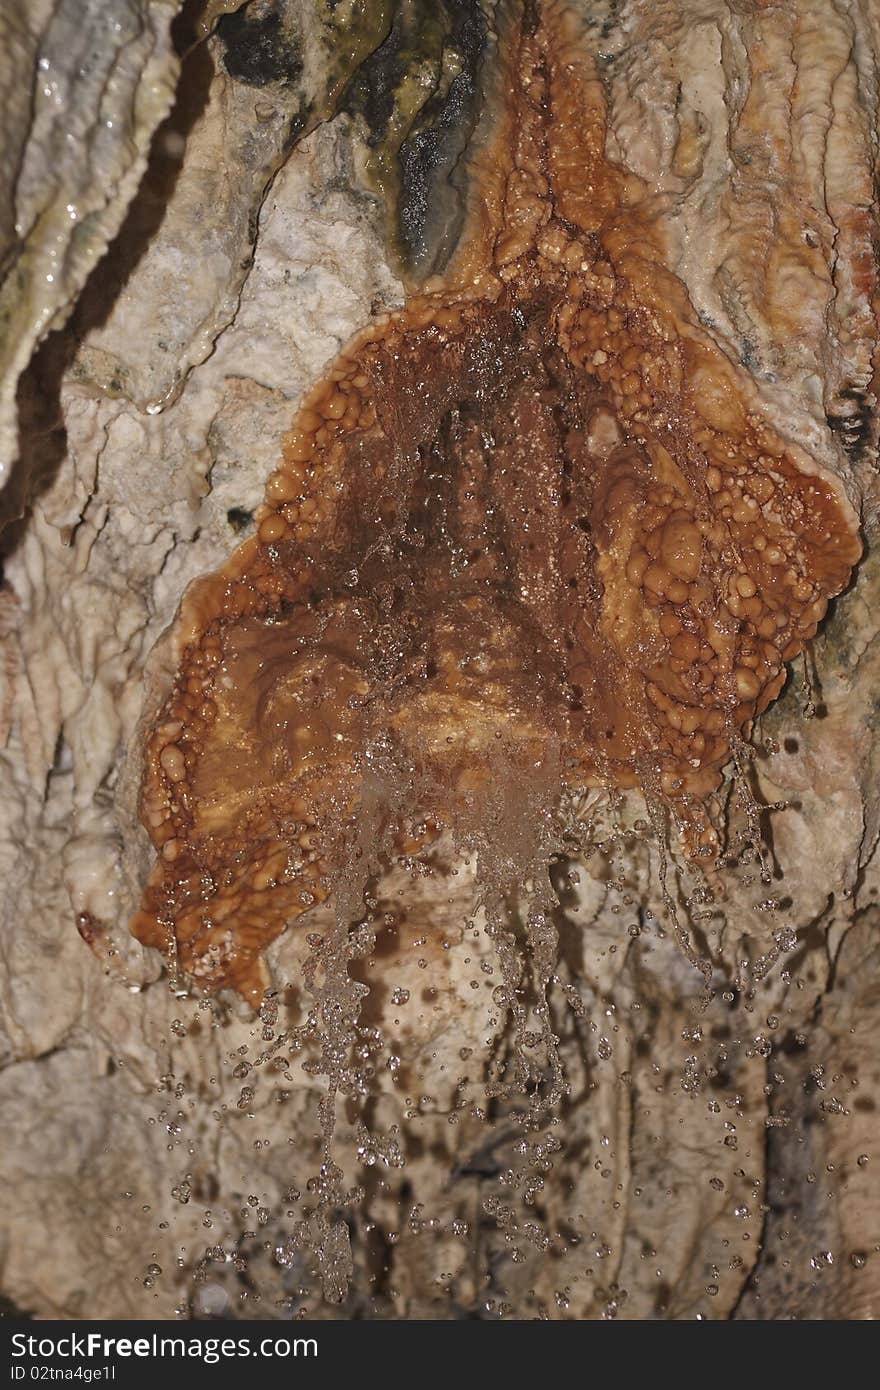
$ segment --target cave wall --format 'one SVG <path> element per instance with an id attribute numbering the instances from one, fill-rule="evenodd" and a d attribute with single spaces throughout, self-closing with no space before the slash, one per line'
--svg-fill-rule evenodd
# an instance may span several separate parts
<path id="1" fill-rule="evenodd" d="M 346 1177 L 366 1190 L 351 1206 L 353 1281 L 342 1307 L 324 1302 L 310 1259 L 288 1239 L 314 1166 L 318 1087 L 297 1056 L 252 1063 L 307 1007 L 302 933 L 282 938 L 269 959 L 281 1018 L 255 1021 L 240 1004 L 174 996 L 156 954 L 141 950 L 126 931 L 147 861 L 136 817 L 137 737 L 148 657 L 192 579 L 219 564 L 247 528 L 301 397 L 353 332 L 402 300 L 404 279 L 441 265 L 455 239 L 462 193 L 452 177 L 480 112 L 481 76 L 505 8 L 447 0 L 427 24 L 416 0 L 362 6 L 305 0 L 179 7 L 142 0 L 84 8 L 30 1 L 4 44 L 4 187 L 14 212 L 2 232 L 0 444 L 5 515 L 0 684 L 2 1105 L 8 1204 L 0 1252 L 2 1293 L 35 1317 L 283 1316 L 302 1308 L 321 1316 L 868 1317 L 876 1313 L 880 1206 L 877 1199 L 877 708 L 879 581 L 875 557 L 874 222 L 878 34 L 873 6 L 800 2 L 781 11 L 718 2 L 589 6 L 587 34 L 609 101 L 608 155 L 664 193 L 663 235 L 703 324 L 757 388 L 785 434 L 841 474 L 864 516 L 867 556 L 781 698 L 761 720 L 746 778 L 763 806 L 774 882 L 731 868 L 698 924 L 716 967 L 711 1005 L 662 914 L 656 847 L 638 840 L 599 851 L 560 888 L 557 1025 L 573 1091 L 537 1204 L 540 1231 L 504 1211 L 504 1172 L 518 1162 L 516 1129 L 480 1118 L 484 1061 L 493 1048 L 491 950 L 469 923 L 470 874 L 381 885 L 390 913 L 411 902 L 364 977 L 374 983 L 365 1019 L 382 1030 L 372 1058 L 371 1141 L 345 1116 L 336 1135 Z M 727 790 L 732 838 L 746 810 L 733 782 Z"/>

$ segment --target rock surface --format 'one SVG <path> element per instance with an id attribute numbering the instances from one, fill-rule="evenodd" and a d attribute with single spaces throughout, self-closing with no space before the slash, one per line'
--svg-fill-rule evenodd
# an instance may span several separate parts
<path id="1" fill-rule="evenodd" d="M 401 275 L 436 265 L 455 236 L 456 143 L 469 138 L 502 7 L 446 0 L 428 25 L 416 0 L 370 6 L 293 1 L 210 4 L 198 15 L 159 3 L 90 6 L 71 43 L 71 7 L 28 0 L 5 60 L 34 74 L 35 107 L 15 104 L 19 84 L 0 79 L 7 144 L 0 176 L 15 210 L 3 236 L 1 444 L 8 516 L 0 606 L 0 795 L 2 1106 L 7 1210 L 0 1245 L 2 1293 L 35 1317 L 267 1316 L 484 1317 L 848 1318 L 876 1316 L 880 1289 L 877 1087 L 880 579 L 875 554 L 873 191 L 880 40 L 869 8 L 809 0 L 770 10 L 720 3 L 591 5 L 587 34 L 610 104 L 609 156 L 654 186 L 671 260 L 707 330 L 762 394 L 777 427 L 841 477 L 864 515 L 869 550 L 851 590 L 842 596 L 725 787 L 732 850 L 750 815 L 761 814 L 771 882 L 746 862 L 724 868 L 683 918 L 714 969 L 710 1004 L 663 910 L 657 845 L 648 833 L 607 838 L 586 864 L 557 865 L 559 955 L 549 1000 L 571 1089 L 562 1121 L 528 1137 L 485 1092 L 486 1075 L 509 1044 L 498 1033 L 498 961 L 473 909 L 473 868 L 400 871 L 376 888 L 377 945 L 351 967 L 370 987 L 361 1014 L 365 1103 L 340 1109 L 333 1149 L 352 1193 L 346 1227 L 304 1240 L 319 1147 L 321 1081 L 299 1033 L 310 1007 L 308 962 L 331 921 L 320 914 L 272 948 L 273 1000 L 258 1021 L 234 1002 L 179 997 L 126 930 L 145 873 L 145 844 L 136 825 L 137 743 L 147 659 L 192 579 L 220 564 L 248 526 L 299 400 L 353 332 L 402 299 Z"/>

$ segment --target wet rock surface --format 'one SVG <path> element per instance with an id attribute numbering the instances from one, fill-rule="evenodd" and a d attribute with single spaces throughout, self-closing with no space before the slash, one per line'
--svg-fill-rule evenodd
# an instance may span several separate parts
<path id="1" fill-rule="evenodd" d="M 673 863 L 666 876 L 690 947 L 711 965 L 711 1002 L 662 900 L 659 841 L 639 798 L 597 807 L 594 843 L 555 858 L 540 915 L 511 899 L 502 925 L 475 863 L 459 864 L 446 840 L 404 858 L 347 907 L 346 1025 L 335 1033 L 325 1014 L 339 917 L 319 907 L 271 947 L 262 1017 L 236 1002 L 175 995 L 159 954 L 141 949 L 127 931 L 148 870 L 148 847 L 137 822 L 140 726 L 174 667 L 161 645 L 188 582 L 219 567 L 253 522 L 301 402 L 353 334 L 404 300 L 402 278 L 444 265 L 466 201 L 460 158 L 493 96 L 491 58 L 515 8 L 446 3 L 420 28 L 417 5 L 252 4 L 184 10 L 152 5 L 101 33 L 101 62 L 118 74 L 114 112 L 100 109 L 53 32 L 66 13 L 32 4 L 14 42 L 38 83 L 40 56 L 52 57 L 45 111 L 10 113 L 19 228 L 4 229 L 9 481 L 4 556 L 0 706 L 4 894 L 2 976 L 4 1179 L 14 1195 L 0 1246 L 3 1294 L 37 1317 L 258 1316 L 760 1318 L 876 1316 L 880 1210 L 876 1199 L 877 775 L 878 583 L 874 537 L 872 166 L 877 36 L 860 10 L 803 4 L 747 15 L 728 5 L 591 7 L 582 35 L 608 103 L 605 155 L 657 192 L 656 225 L 702 326 L 772 414 L 773 428 L 837 478 L 863 515 L 867 557 L 758 725 L 720 790 L 727 862 L 697 885 Z M 522 945 L 525 1048 L 539 1058 L 551 1030 L 568 1091 L 524 1129 L 508 1010 L 512 947 Z M 339 1173 L 321 1170 L 333 1042 L 349 1048 L 331 1145 Z M 71 128 L 102 130 L 80 164 L 57 157 L 55 141 Z M 60 242 L 67 201 L 93 216 L 94 240 Z M 58 255 L 64 274 L 34 290 L 46 260 Z M 757 816 L 766 850 L 765 876 L 750 849 Z"/>

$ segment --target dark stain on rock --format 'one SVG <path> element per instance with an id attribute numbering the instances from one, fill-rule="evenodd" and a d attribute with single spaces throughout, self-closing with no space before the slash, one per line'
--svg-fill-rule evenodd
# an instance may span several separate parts
<path id="1" fill-rule="evenodd" d="M 292 86 L 300 76 L 303 68 L 298 44 L 294 36 L 282 21 L 282 7 L 277 3 L 254 0 L 239 10 L 225 16 L 218 23 L 216 33 L 223 46 L 223 65 L 230 76 L 251 86 L 262 87 L 273 85 Z"/>
<path id="2" fill-rule="evenodd" d="M 367 147 L 374 152 L 372 177 L 388 201 L 394 236 L 405 268 L 421 276 L 443 268 L 461 232 L 464 198 L 457 171 L 482 109 L 480 76 L 487 45 L 488 24 L 477 0 L 417 0 L 397 5 L 387 38 L 360 67 L 349 85 L 341 106 L 364 121 Z M 426 85 L 425 73 L 433 71 L 433 82 Z"/>
<path id="3" fill-rule="evenodd" d="M 228 523 L 236 533 L 240 533 L 251 524 L 253 517 L 253 512 L 249 509 L 235 506 L 228 509 L 226 516 Z"/>
<path id="4" fill-rule="evenodd" d="M 406 71 L 404 13 L 399 8 L 395 13 L 390 33 L 385 40 L 363 64 L 353 77 L 342 103 L 342 108 L 352 114 L 361 114 L 368 128 L 367 143 L 372 148 L 377 149 L 386 138 L 395 104 L 395 93 Z"/>
<path id="5" fill-rule="evenodd" d="M 871 439 L 872 415 L 871 404 L 863 390 L 850 387 L 839 392 L 832 407 L 826 414 L 826 419 L 829 426 L 840 439 L 848 455 L 854 459 L 859 458 Z"/>
<path id="6" fill-rule="evenodd" d="M 285 150 L 291 150 L 306 130 L 311 110 L 307 104 L 302 104 L 290 118 L 285 138 Z"/>
<path id="7" fill-rule="evenodd" d="M 453 25 L 444 51 L 451 48 L 462 66 L 445 91 L 439 87 L 424 105 L 415 125 L 401 147 L 399 158 L 401 189 L 399 215 L 400 238 L 409 263 L 425 272 L 442 268 L 460 234 L 464 204 L 463 190 L 456 186 L 455 171 L 474 130 L 481 106 L 479 77 L 486 44 L 487 26 L 485 17 L 473 0 L 446 0 Z M 456 199 L 440 198 L 441 191 L 455 188 Z M 449 210 L 444 217 L 442 204 Z"/>

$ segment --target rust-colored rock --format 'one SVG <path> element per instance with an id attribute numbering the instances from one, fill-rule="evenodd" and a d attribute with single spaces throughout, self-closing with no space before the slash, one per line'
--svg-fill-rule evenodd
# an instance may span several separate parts
<path id="1" fill-rule="evenodd" d="M 702 806 L 738 736 L 781 689 L 786 670 L 847 580 L 860 549 L 855 517 L 839 482 L 776 433 L 752 389 L 701 329 L 682 285 L 668 270 L 647 189 L 606 162 L 603 101 L 567 7 L 547 2 L 537 23 L 510 26 L 500 67 L 507 97 L 471 170 L 472 203 L 468 235 L 444 277 L 414 290 L 401 314 L 373 322 L 343 353 L 307 399 L 268 486 L 255 537 L 186 595 L 175 634 L 182 659 L 174 686 L 147 742 L 141 815 L 159 854 L 133 932 L 209 990 L 232 984 L 254 998 L 262 988 L 258 955 L 286 924 L 333 891 L 336 868 L 426 830 L 419 817 L 469 832 L 492 780 L 537 768 L 549 807 L 570 791 L 598 784 L 642 788 L 666 799 L 695 850 L 711 853 L 712 831 Z"/>

